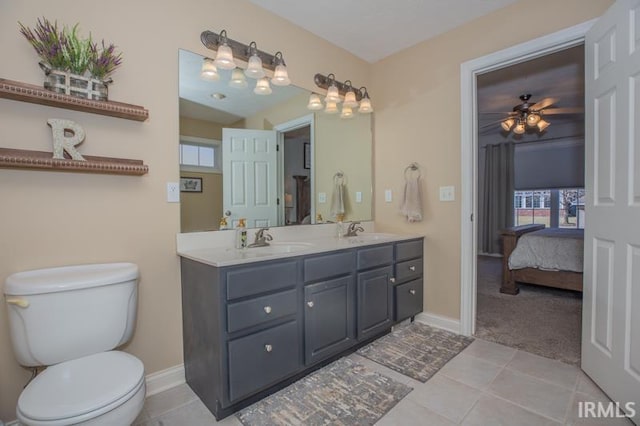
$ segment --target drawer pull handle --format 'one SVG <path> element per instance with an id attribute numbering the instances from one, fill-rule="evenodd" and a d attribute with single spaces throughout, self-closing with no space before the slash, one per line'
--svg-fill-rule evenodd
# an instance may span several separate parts
<path id="1" fill-rule="evenodd" d="M 414 271 L 416 270 L 416 267 L 415 266 L 411 266 L 410 265 L 409 270 Z"/>
<path id="2" fill-rule="evenodd" d="M 396 281 L 396 279 L 392 277 L 391 279 L 390 277 L 390 282 L 393 283 L 397 282 Z"/>
<path id="3" fill-rule="evenodd" d="M 270 306 L 266 306 L 265 305 L 264 310 L 266 314 L 270 314 L 272 312 L 272 308 Z"/>
<path id="4" fill-rule="evenodd" d="M 272 352 L 273 348 L 272 345 L 268 344 L 266 344 L 265 347 L 265 351 L 269 353 Z"/>
<path id="5" fill-rule="evenodd" d="M 409 292 L 411 295 L 415 295 L 416 294 L 416 290 L 414 289 L 410 289 Z"/>
<path id="6" fill-rule="evenodd" d="M 29 305 L 29 301 L 25 299 L 19 298 L 7 298 L 6 301 L 8 304 L 12 304 L 18 306 L 22 308 L 27 308 Z"/>
<path id="7" fill-rule="evenodd" d="M 313 308 L 314 304 L 314 302 L 313 301 L 309 301 L 308 303 L 307 301 L 307 304 L 309 308 Z"/>

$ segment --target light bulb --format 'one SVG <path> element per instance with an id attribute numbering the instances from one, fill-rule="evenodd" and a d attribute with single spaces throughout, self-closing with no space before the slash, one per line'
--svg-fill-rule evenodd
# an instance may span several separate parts
<path id="1" fill-rule="evenodd" d="M 348 106 L 343 104 L 342 110 L 340 116 L 340 118 L 346 119 L 354 117 L 353 116 L 353 112 L 352 108 Z"/>
<path id="2" fill-rule="evenodd" d="M 318 94 L 314 93 L 312 93 L 309 98 L 307 109 L 315 111 L 316 110 L 320 110 L 324 107 L 323 106 L 322 102 Z"/>
<path id="3" fill-rule="evenodd" d="M 265 77 L 258 80 L 254 89 L 254 93 L 260 95 L 268 95 L 272 93 L 272 90 L 269 84 L 269 79 Z"/>
<path id="4" fill-rule="evenodd" d="M 357 103 L 355 92 L 352 90 L 350 90 L 346 92 L 344 101 L 343 105 L 348 107 L 350 108 L 354 108 L 358 106 L 358 101 Z"/>
<path id="5" fill-rule="evenodd" d="M 272 80 L 271 79 L 272 84 L 279 86 L 288 86 L 291 82 L 288 76 L 288 72 L 286 67 L 283 63 L 276 66 Z"/>
<path id="6" fill-rule="evenodd" d="M 233 70 L 232 74 L 231 79 L 229 82 L 229 86 L 234 88 L 243 89 L 241 88 L 246 88 L 248 84 L 247 83 L 246 78 L 243 72 L 240 68 L 237 68 Z"/>
<path id="7" fill-rule="evenodd" d="M 510 131 L 515 122 L 516 121 L 512 118 L 509 118 L 501 122 L 501 126 L 506 132 Z"/>
<path id="8" fill-rule="evenodd" d="M 540 115 L 539 115 L 535 113 L 532 113 L 527 116 L 527 125 L 531 126 L 535 126 L 541 119 Z"/>
<path id="9" fill-rule="evenodd" d="M 341 102 L 339 92 L 337 87 L 334 82 L 328 89 L 327 94 L 325 100 L 325 102 L 330 102 L 337 103 Z"/>
<path id="10" fill-rule="evenodd" d="M 327 101 L 326 104 L 324 112 L 328 114 L 334 114 L 338 112 L 337 103 L 335 102 Z"/>
<path id="11" fill-rule="evenodd" d="M 218 72 L 213 59 L 209 58 L 204 58 L 203 63 L 201 69 L 201 78 L 205 80 L 216 81 L 220 79 Z"/>
<path id="12" fill-rule="evenodd" d="M 255 53 L 249 58 L 247 69 L 244 72 L 247 77 L 255 79 L 259 79 L 264 77 L 265 73 L 262 67 L 262 61 L 260 57 Z"/>
<path id="13" fill-rule="evenodd" d="M 367 114 L 373 112 L 373 110 L 370 99 L 369 97 L 363 97 L 360 102 L 359 107 L 359 113 L 363 113 Z"/>
<path id="14" fill-rule="evenodd" d="M 544 131 L 550 124 L 550 123 L 541 118 L 538 122 L 537 125 L 538 128 L 540 132 Z"/>
<path id="15" fill-rule="evenodd" d="M 226 69 L 228 70 L 236 68 L 236 65 L 234 60 L 232 51 L 228 44 L 225 42 L 219 46 L 217 52 L 215 61 L 215 65 L 220 69 Z"/>
<path id="16" fill-rule="evenodd" d="M 524 122 L 520 121 L 513 129 L 513 132 L 516 134 L 523 134 L 525 131 L 525 126 Z"/>

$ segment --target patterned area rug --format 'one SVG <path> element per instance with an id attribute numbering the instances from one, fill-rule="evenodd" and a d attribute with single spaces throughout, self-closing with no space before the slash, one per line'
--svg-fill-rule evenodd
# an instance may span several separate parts
<path id="1" fill-rule="evenodd" d="M 376 362 L 392 369 L 402 374 L 424 383 L 444 365 L 472 342 L 473 338 L 459 335 L 416 322 L 396 328 L 389 334 L 358 350 L 359 354 Z"/>
<path id="2" fill-rule="evenodd" d="M 325 425 L 373 425 L 405 396 L 410 392 L 412 388 L 373 371 L 360 364 L 346 358 L 342 358 L 281 390 L 274 394 L 240 411 L 236 415 L 245 426 L 284 425 L 302 425 L 306 426 Z"/>

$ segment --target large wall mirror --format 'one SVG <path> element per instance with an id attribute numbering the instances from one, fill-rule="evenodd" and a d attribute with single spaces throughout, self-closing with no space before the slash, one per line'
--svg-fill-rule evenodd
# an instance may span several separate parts
<path id="1" fill-rule="evenodd" d="M 235 227 L 239 218 L 247 218 L 247 227 L 266 227 L 321 223 L 337 220 L 331 209 L 338 183 L 343 185 L 344 220 L 372 220 L 372 143 L 371 114 L 356 114 L 350 119 L 341 119 L 338 114 L 326 114 L 322 111 L 311 112 L 306 107 L 311 92 L 294 86 L 272 86 L 270 95 L 254 94 L 256 80 L 246 78 L 246 84 L 239 82 L 230 86 L 233 71 L 219 70 L 220 78 L 217 82 L 200 78 L 203 57 L 190 51 L 179 50 L 181 232 L 218 231 L 221 218 L 225 217 L 229 228 Z"/>

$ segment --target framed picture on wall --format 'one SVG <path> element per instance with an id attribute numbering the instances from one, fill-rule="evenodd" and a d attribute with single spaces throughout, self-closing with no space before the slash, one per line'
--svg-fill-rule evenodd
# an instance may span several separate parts
<path id="1" fill-rule="evenodd" d="M 180 177 L 180 192 L 202 192 L 202 178 L 196 177 Z"/>
<path id="2" fill-rule="evenodd" d="M 311 162 L 310 143 L 304 143 L 304 153 L 303 164 L 305 169 L 310 169 Z"/>

